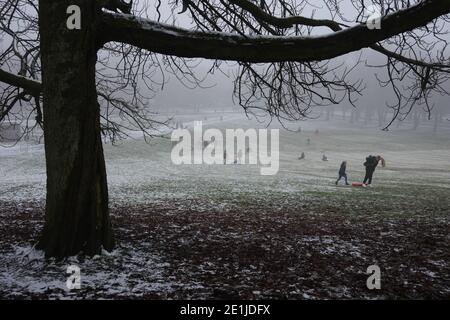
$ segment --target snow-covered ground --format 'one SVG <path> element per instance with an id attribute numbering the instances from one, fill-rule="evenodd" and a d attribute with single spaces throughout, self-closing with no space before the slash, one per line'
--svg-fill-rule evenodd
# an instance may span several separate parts
<path id="1" fill-rule="evenodd" d="M 169 156 L 172 145 L 169 138 L 155 138 L 148 145 L 142 139 L 121 141 L 118 145 L 107 144 L 105 148 L 109 186 L 112 203 L 145 203 L 149 201 L 164 201 L 176 198 L 196 197 L 231 191 L 242 192 L 274 191 L 298 194 L 317 191 L 335 193 L 337 189 L 332 183 L 335 179 L 341 162 L 347 160 L 347 172 L 351 181 L 360 181 L 364 175 L 362 163 L 368 154 L 382 154 L 387 162 L 386 168 L 377 167 L 374 180 L 375 192 L 384 192 L 396 187 L 404 186 L 402 193 L 406 195 L 408 188 L 428 187 L 433 188 L 450 188 L 450 129 L 443 129 L 435 135 L 428 130 L 413 131 L 406 129 L 385 132 L 373 127 L 353 127 L 341 121 L 331 122 L 310 120 L 299 124 L 291 125 L 292 130 L 302 126 L 302 133 L 285 130 L 275 124 L 271 128 L 281 128 L 280 141 L 280 170 L 275 176 L 261 176 L 257 165 L 173 165 Z M 8 201 L 39 200 L 45 199 L 45 165 L 43 145 L 28 145 L 20 143 L 12 148 L 0 148 L 0 186 L 2 190 L 0 200 Z M 265 126 L 248 120 L 241 115 L 224 115 L 224 121 L 219 121 L 220 113 L 207 116 L 176 116 L 192 129 L 194 119 L 202 120 L 205 128 L 212 127 L 221 129 L 230 128 L 265 128 Z M 339 188 L 339 192 L 349 192 L 360 193 L 361 190 Z M 305 152 L 307 158 L 301 161 L 297 159 L 301 152 Z M 327 155 L 329 162 L 320 161 L 323 154 Z M 319 134 L 314 133 L 316 128 L 320 128 Z M 312 144 L 306 145 L 308 137 Z M 219 189 L 214 191 L 213 186 Z"/>
<path id="2" fill-rule="evenodd" d="M 148 145 L 142 139 L 121 141 L 116 147 L 108 143 L 105 148 L 111 207 L 116 218 L 121 221 L 123 208 L 132 207 L 125 212 L 139 216 L 140 209 L 133 212 L 133 207 L 168 210 L 168 216 L 176 219 L 193 212 L 207 215 L 214 220 L 214 213 L 234 215 L 252 209 L 256 216 L 261 209 L 261 219 L 271 219 L 266 210 L 282 215 L 286 211 L 297 210 L 307 215 L 307 220 L 330 215 L 337 219 L 363 219 L 356 222 L 365 225 L 365 214 L 376 214 L 369 219 L 381 219 L 383 227 L 398 223 L 406 224 L 428 218 L 433 219 L 428 225 L 440 224 L 448 226 L 450 211 L 450 129 L 443 128 L 435 134 L 426 128 L 414 131 L 405 127 L 385 133 L 374 126 L 351 125 L 343 121 L 310 120 L 289 125 L 294 131 L 287 131 L 275 123 L 270 128 L 280 128 L 280 170 L 275 176 L 262 176 L 257 165 L 175 165 L 171 163 L 170 154 L 172 143 L 168 138 L 155 138 Z M 0 244 L 1 261 L 0 266 L 0 295 L 25 298 L 31 296 L 57 298 L 75 298 L 78 294 L 65 289 L 66 265 L 80 264 L 86 289 L 82 297 L 149 297 L 181 297 L 171 293 L 182 287 L 185 293 L 182 297 L 196 297 L 195 292 L 203 292 L 205 298 L 208 284 L 196 278 L 180 277 L 168 272 L 169 264 L 160 248 L 154 248 L 150 238 L 146 241 L 130 242 L 122 241 L 115 253 L 81 261 L 74 258 L 61 262 L 48 262 L 26 242 L 20 241 L 13 245 L 4 238 Z M 42 208 L 45 197 L 45 167 L 43 146 L 20 143 L 10 148 L 0 148 L 0 202 L 23 214 L 38 207 Z M 321 255 L 337 254 L 362 260 L 370 249 L 360 240 L 348 241 L 339 235 L 318 236 L 314 235 L 300 235 L 296 241 L 320 249 Z M 194 120 L 202 120 L 205 127 L 225 128 L 266 128 L 263 124 L 248 120 L 239 114 L 206 113 L 201 115 L 177 115 L 177 119 L 191 128 Z M 364 175 L 362 163 L 368 154 L 382 154 L 388 165 L 375 171 L 373 188 L 356 188 L 334 185 L 340 163 L 347 159 L 347 171 L 350 181 L 361 181 Z M 439 272 L 450 268 L 448 252 L 440 258 L 433 253 L 432 261 L 436 268 L 419 270 L 425 277 L 448 279 L 450 275 Z M 330 286 L 328 297 L 355 297 L 343 284 Z M 323 292 L 306 291 L 297 286 L 290 297 L 327 297 Z M 228 231 L 228 237 L 252 238 L 251 229 L 248 234 Z M 192 275 L 205 275 L 208 265 L 201 264 Z M 450 285 L 441 287 L 438 296 L 450 296 Z M 11 217 L 10 212 L 3 214 L 1 225 L 6 225 Z M 305 152 L 306 160 L 297 160 L 301 152 Z M 330 161 L 320 161 L 324 153 Z M 388 230 L 384 236 L 388 238 L 392 230 Z M 294 132 L 301 125 L 302 132 Z M 114 227 L 121 232 L 121 224 Z"/>

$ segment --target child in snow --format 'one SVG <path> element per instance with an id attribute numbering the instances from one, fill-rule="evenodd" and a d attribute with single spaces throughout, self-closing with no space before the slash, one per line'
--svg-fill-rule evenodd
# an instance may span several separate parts
<path id="1" fill-rule="evenodd" d="M 349 185 L 347 178 L 346 169 L 346 161 L 343 161 L 340 167 L 339 172 L 339 178 L 337 179 L 335 184 L 338 185 L 338 183 L 343 177 L 345 180 L 345 184 L 348 185 Z"/>

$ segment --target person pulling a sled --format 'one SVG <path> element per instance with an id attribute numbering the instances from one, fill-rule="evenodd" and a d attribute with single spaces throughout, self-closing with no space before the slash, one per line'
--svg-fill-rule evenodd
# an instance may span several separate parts
<path id="1" fill-rule="evenodd" d="M 365 170 L 366 171 L 365 176 L 363 183 L 363 185 L 371 185 L 373 176 L 373 173 L 381 160 L 382 164 L 383 168 L 385 165 L 385 160 L 380 155 L 374 156 L 370 155 L 366 158 L 366 162 L 364 162 Z"/>

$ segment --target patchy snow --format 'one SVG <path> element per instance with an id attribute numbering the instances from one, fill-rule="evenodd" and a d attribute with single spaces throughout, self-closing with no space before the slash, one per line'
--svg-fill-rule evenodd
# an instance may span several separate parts
<path id="1" fill-rule="evenodd" d="M 361 297 L 365 298 L 450 296 L 448 280 L 450 264 L 449 251 L 444 249 L 449 240 L 450 144 L 447 131 L 436 134 L 400 130 L 387 133 L 374 128 L 350 129 L 346 123 L 311 121 L 301 123 L 302 133 L 280 130 L 280 172 L 274 176 L 260 176 L 258 166 L 240 165 L 173 165 L 170 160 L 171 143 L 169 139 L 157 138 L 146 144 L 141 140 L 126 140 L 115 146 L 105 145 L 111 212 L 120 246 L 114 251 L 89 259 L 73 257 L 63 261 L 47 261 L 31 246 L 42 226 L 42 210 L 45 200 L 45 166 L 43 146 L 22 143 L 10 148 L 0 148 L 0 256 L 0 296 L 22 298 L 49 298 L 53 299 L 134 297 L 143 298 L 285 298 L 304 299 Z M 362 164 L 367 154 L 382 154 L 387 162 L 386 168 L 376 168 L 373 188 L 356 188 L 334 185 L 340 162 L 348 160 L 347 172 L 351 181 L 361 181 L 364 174 Z M 234 114 L 210 114 L 203 125 L 217 128 L 264 127 Z M 365 289 L 366 266 L 380 263 L 386 275 L 382 284 L 387 290 L 374 295 Z M 76 264 L 81 268 L 82 289 L 69 291 L 66 286 L 67 265 Z M 177 118 L 190 128 L 195 118 L 177 114 Z M 329 157 L 328 163 L 320 160 L 323 152 Z M 305 161 L 297 159 L 302 150 L 306 155 Z M 320 134 L 313 133 L 320 126 Z"/>
<path id="2" fill-rule="evenodd" d="M 31 246 L 22 247 L 18 246 L 3 255 L 1 264 L 0 281 L 2 285 L 2 292 L 8 292 L 9 297 L 21 298 L 45 296 L 51 299 L 103 297 L 108 298 L 132 295 L 136 296 L 153 295 L 158 296 L 174 290 L 180 285 L 165 278 L 164 273 L 167 263 L 161 263 L 160 258 L 149 250 L 141 248 L 121 246 L 113 252 L 96 256 L 91 259 L 82 259 L 78 257 L 71 257 L 63 261 L 45 260 L 43 252 L 37 251 Z M 71 290 L 67 287 L 66 282 L 69 276 L 66 269 L 72 265 L 78 266 L 80 270 L 81 288 Z"/>

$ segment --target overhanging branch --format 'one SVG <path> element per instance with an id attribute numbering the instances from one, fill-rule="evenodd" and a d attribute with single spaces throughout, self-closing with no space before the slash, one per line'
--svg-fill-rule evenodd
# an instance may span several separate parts
<path id="1" fill-rule="evenodd" d="M 315 61 L 330 59 L 351 52 L 366 48 L 391 37 L 426 25 L 437 18 L 450 13 L 450 0 L 427 0 L 409 8 L 387 15 L 381 19 L 381 29 L 370 30 L 363 24 L 327 35 L 315 37 L 285 37 L 263 36 L 244 36 L 226 33 L 192 31 L 128 15 L 121 14 L 103 13 L 102 18 L 103 27 L 99 36 L 103 43 L 113 41 L 133 45 L 157 53 L 182 57 L 228 60 L 247 62 Z"/>

